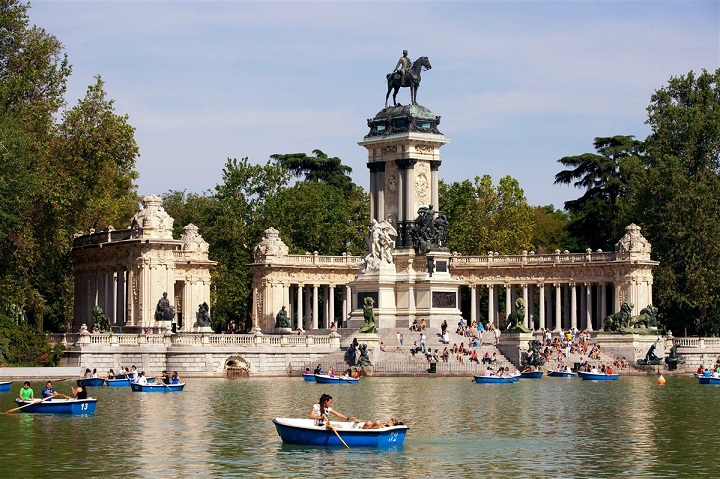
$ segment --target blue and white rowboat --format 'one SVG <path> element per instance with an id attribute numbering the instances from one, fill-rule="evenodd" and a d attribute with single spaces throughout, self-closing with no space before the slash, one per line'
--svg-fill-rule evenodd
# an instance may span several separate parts
<path id="1" fill-rule="evenodd" d="M 108 386 L 113 387 L 122 387 L 129 386 L 131 382 L 131 380 L 127 378 L 117 378 L 113 379 L 107 379 L 106 381 Z"/>
<path id="2" fill-rule="evenodd" d="M 145 384 L 131 383 L 130 386 L 133 392 L 177 392 L 182 391 L 186 383 L 172 384 L 166 384 L 162 383 L 154 384 Z"/>
<path id="3" fill-rule="evenodd" d="M 579 371 L 578 374 L 583 380 L 618 380 L 620 375 L 616 374 L 596 373 Z"/>
<path id="4" fill-rule="evenodd" d="M 349 447 L 366 447 L 385 448 L 402 445 L 409 427 L 405 425 L 394 426 L 377 429 L 361 429 L 359 423 L 332 421 L 338 434 Z M 315 421 L 311 419 L 291 418 L 274 418 L 273 422 L 279 435 L 284 443 L 318 446 L 344 446 L 333 431 L 323 426 L 315 426 Z"/>
<path id="5" fill-rule="evenodd" d="M 506 377 L 500 376 L 473 376 L 476 383 L 484 384 L 489 383 L 513 383 L 519 381 L 519 376 L 510 376 Z"/>
<path id="6" fill-rule="evenodd" d="M 576 377 L 576 374 L 572 372 L 564 371 L 548 371 L 548 377 L 557 377 L 572 378 Z"/>
<path id="7" fill-rule="evenodd" d="M 87 387 L 96 387 L 103 386 L 105 382 L 105 378 L 84 378 L 78 381 L 82 386 Z"/>
<path id="8" fill-rule="evenodd" d="M 96 407 L 97 399 L 90 398 L 84 399 L 64 399 L 54 398 L 50 400 L 31 402 L 24 401 L 17 397 L 15 400 L 20 407 L 19 411 L 25 413 L 69 414 L 76 415 L 89 415 L 94 414 Z"/>
<path id="9" fill-rule="evenodd" d="M 315 375 L 311 373 L 309 374 L 304 374 L 303 373 L 304 381 L 311 382 L 315 382 Z"/>
<path id="10" fill-rule="evenodd" d="M 540 371 L 527 371 L 525 372 L 521 372 L 520 374 L 520 378 L 528 378 L 537 379 L 542 378 L 544 372 Z"/>
<path id="11" fill-rule="evenodd" d="M 336 376 L 332 377 L 328 375 L 318 374 L 314 375 L 316 383 L 331 384 L 357 384 L 360 378 L 355 378 L 344 376 Z"/>
<path id="12" fill-rule="evenodd" d="M 0 392 L 6 392 L 10 391 L 12 381 L 4 381 L 0 382 Z"/>
<path id="13" fill-rule="evenodd" d="M 714 385 L 720 385 L 720 377 L 706 376 L 699 376 L 698 378 L 699 384 Z"/>

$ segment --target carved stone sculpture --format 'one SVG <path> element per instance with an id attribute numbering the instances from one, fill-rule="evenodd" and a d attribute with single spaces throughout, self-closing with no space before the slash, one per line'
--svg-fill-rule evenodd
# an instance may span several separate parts
<path id="1" fill-rule="evenodd" d="M 382 264 L 393 264 L 393 251 L 395 247 L 395 240 L 397 237 L 397 232 L 390 222 L 386 220 L 379 222 L 373 219 L 369 229 L 369 235 L 367 239 L 369 253 L 364 258 L 366 270 L 376 270 L 380 268 Z"/>
<path id="2" fill-rule="evenodd" d="M 209 326 L 211 325 L 211 319 L 209 313 L 209 307 L 207 303 L 203 302 L 199 307 L 198 311 L 196 315 L 196 326 L 200 327 Z"/>

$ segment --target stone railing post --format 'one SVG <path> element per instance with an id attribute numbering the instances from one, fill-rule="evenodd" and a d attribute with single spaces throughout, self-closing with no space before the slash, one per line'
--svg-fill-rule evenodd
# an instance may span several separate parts
<path id="1" fill-rule="evenodd" d="M 202 333 L 201 336 L 201 344 L 204 345 L 209 345 L 209 336 L 206 334 Z"/>
<path id="2" fill-rule="evenodd" d="M 111 334 L 110 337 L 110 345 L 113 346 L 119 346 L 119 339 L 117 335 L 115 334 Z"/>
<path id="3" fill-rule="evenodd" d="M 336 331 L 332 331 L 329 336 L 330 347 L 338 349 L 340 348 L 340 342 L 341 336 Z"/>
<path id="4" fill-rule="evenodd" d="M 255 331 L 255 335 L 254 342 L 256 346 L 262 345 L 264 342 L 264 336 L 261 329 L 262 328 L 256 327 Z"/>

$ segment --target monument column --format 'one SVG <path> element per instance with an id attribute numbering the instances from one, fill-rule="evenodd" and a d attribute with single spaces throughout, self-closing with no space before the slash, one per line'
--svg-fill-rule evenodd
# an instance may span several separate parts
<path id="1" fill-rule="evenodd" d="M 585 310 L 586 322 L 585 329 L 588 331 L 593 331 L 592 320 L 592 285 L 587 282 L 585 286 L 586 290 L 586 312 Z"/>
<path id="2" fill-rule="evenodd" d="M 506 304 L 505 313 L 505 318 L 506 318 L 511 315 L 512 309 L 512 294 L 511 285 L 506 284 L 505 287 Z"/>
<path id="3" fill-rule="evenodd" d="M 488 307 L 487 320 L 489 324 L 494 324 L 494 314 L 495 304 L 494 299 L 495 290 L 494 285 L 490 284 L 488 286 Z"/>
<path id="4" fill-rule="evenodd" d="M 475 323 L 477 319 L 477 288 L 474 284 L 470 285 L 471 299 L 471 324 Z"/>
<path id="5" fill-rule="evenodd" d="M 523 300 L 526 307 L 525 309 L 523 321 L 523 324 L 527 329 L 529 326 L 528 322 L 529 314 L 528 289 L 528 285 L 527 284 L 523 284 L 522 286 L 522 290 Z"/>
<path id="6" fill-rule="evenodd" d="M 318 306 L 319 298 L 319 285 L 314 283 L 313 287 L 312 312 L 312 329 L 317 329 L 318 325 L 319 305 Z"/>
<path id="7" fill-rule="evenodd" d="M 439 205 L 438 181 L 439 181 L 438 175 L 438 171 L 440 166 L 442 162 L 439 160 L 430 160 L 431 176 L 431 203 L 434 205 Z"/>
<path id="8" fill-rule="evenodd" d="M 539 292 L 539 297 L 538 301 L 539 311 L 539 325 L 540 329 L 546 328 L 546 323 L 545 312 L 546 308 L 545 293 L 545 287 L 544 283 L 538 284 Z"/>
<path id="9" fill-rule="evenodd" d="M 600 290 L 599 299 L 600 305 L 598 327 L 601 330 L 603 330 L 605 326 L 605 319 L 607 316 L 607 312 L 606 308 L 607 302 L 607 284 L 603 283 L 599 285 Z"/>
<path id="10" fill-rule="evenodd" d="M 577 300 L 576 283 L 570 283 L 571 302 L 570 309 L 571 307 L 570 316 L 571 323 L 570 328 L 573 329 L 577 329 Z"/>
<path id="11" fill-rule="evenodd" d="M 559 333 L 561 330 L 562 319 L 561 304 L 562 306 L 561 297 L 561 290 L 562 286 L 558 283 L 554 284 L 555 290 L 555 326 L 554 331 Z"/>
<path id="12" fill-rule="evenodd" d="M 329 303 L 328 322 L 328 327 L 330 327 L 330 323 L 335 322 L 334 297 L 335 286 L 331 283 L 328 287 L 328 293 L 329 291 L 328 298 Z"/>
<path id="13" fill-rule="evenodd" d="M 297 305 L 296 309 L 297 319 L 297 323 L 298 327 L 302 327 L 304 325 L 303 320 L 304 319 L 303 312 L 303 284 L 301 283 L 297 285 Z"/>

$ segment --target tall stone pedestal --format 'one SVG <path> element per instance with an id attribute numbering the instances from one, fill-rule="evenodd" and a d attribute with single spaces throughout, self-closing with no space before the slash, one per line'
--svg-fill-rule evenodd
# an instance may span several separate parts
<path id="1" fill-rule="evenodd" d="M 531 333 L 507 333 L 503 332 L 500 337 L 500 342 L 497 346 L 497 349 L 512 363 L 519 369 L 522 363 L 523 358 L 525 358 L 529 347 L 529 342 L 535 339 L 534 335 Z"/>

